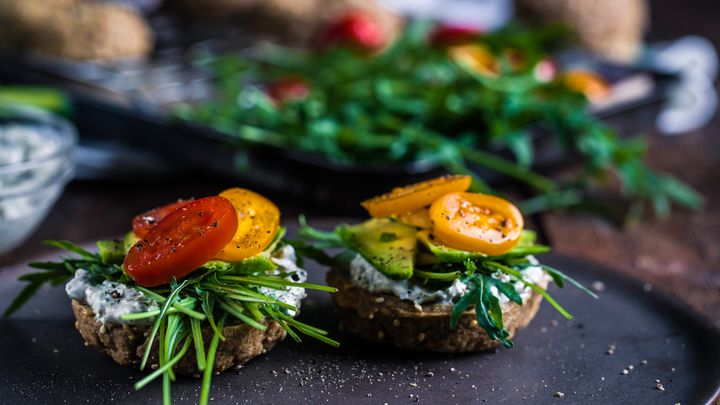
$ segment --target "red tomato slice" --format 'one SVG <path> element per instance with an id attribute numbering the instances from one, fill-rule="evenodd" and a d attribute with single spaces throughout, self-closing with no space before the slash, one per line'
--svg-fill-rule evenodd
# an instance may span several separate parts
<path id="1" fill-rule="evenodd" d="M 236 232 L 238 225 L 237 215 L 231 202 L 224 197 L 212 196 L 189 202 L 170 213 L 147 232 L 144 238 L 133 246 L 124 260 L 124 271 L 136 282 L 145 287 L 152 287 L 168 283 L 173 277 L 180 279 L 211 259 L 231 241 Z"/>
<path id="2" fill-rule="evenodd" d="M 140 238 L 143 238 L 147 233 L 152 228 L 170 213 L 190 202 L 191 201 L 180 201 L 168 204 L 145 212 L 134 217 L 132 221 L 132 229 L 134 234 Z"/>
<path id="3" fill-rule="evenodd" d="M 326 46 L 346 45 L 359 50 L 373 51 L 382 48 L 389 40 L 386 36 L 379 21 L 371 15 L 361 10 L 351 10 L 345 14 L 341 15 L 329 24 L 320 32 L 319 41 L 321 45 Z"/>
<path id="4" fill-rule="evenodd" d="M 285 100 L 301 100 L 307 97 L 310 92 L 310 86 L 302 77 L 296 76 L 285 76 L 267 84 L 266 91 L 269 97 L 278 104 L 282 104 Z"/>

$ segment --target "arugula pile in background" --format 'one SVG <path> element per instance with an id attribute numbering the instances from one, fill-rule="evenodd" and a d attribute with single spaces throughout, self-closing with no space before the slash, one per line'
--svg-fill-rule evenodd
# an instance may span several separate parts
<path id="1" fill-rule="evenodd" d="M 218 99 L 194 105 L 179 105 L 174 111 L 179 118 L 210 126 L 232 136 L 242 145 L 266 145 L 318 154 L 342 165 L 380 165 L 419 161 L 436 163 L 455 174 L 476 174 L 478 168 L 487 169 L 510 177 L 531 187 L 535 197 L 520 204 L 526 214 L 559 207 L 586 206 L 594 191 L 616 177 L 624 197 L 631 201 L 629 213 L 639 219 L 646 202 L 650 202 L 658 216 L 668 215 L 672 203 L 697 209 L 703 201 L 696 192 L 673 177 L 655 172 L 644 164 L 645 146 L 640 138 L 624 139 L 588 113 L 586 97 L 563 86 L 561 80 L 538 81 L 532 72 L 538 62 L 562 45 L 568 31 L 554 27 L 531 29 L 512 25 L 498 31 L 479 36 L 474 41 L 487 47 L 497 57 L 501 72 L 497 78 L 478 74 L 449 59 L 447 47 L 434 45 L 428 40 L 434 26 L 426 23 L 410 23 L 397 41 L 382 53 L 370 54 L 340 46 L 322 50 L 293 50 L 269 45 L 255 50 L 250 56 L 234 55 L 200 58 L 197 63 L 212 68 L 217 78 Z M 558 146 L 583 158 L 582 170 L 558 182 L 531 170 L 534 156 L 533 131 L 547 130 Z M 294 77 L 309 87 L 308 95 L 279 102 L 267 94 L 272 83 Z M 474 178 L 473 191 L 490 193 L 494 192 L 477 174 Z M 491 151 L 500 148 L 511 150 L 513 157 L 504 157 Z M 521 64 L 512 59 L 521 54 Z"/>

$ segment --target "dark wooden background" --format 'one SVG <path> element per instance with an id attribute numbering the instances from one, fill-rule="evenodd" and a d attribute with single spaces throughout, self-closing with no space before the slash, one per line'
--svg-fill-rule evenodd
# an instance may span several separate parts
<path id="1" fill-rule="evenodd" d="M 706 198 L 704 210 L 697 212 L 675 210 L 669 219 L 662 221 L 646 221 L 630 229 L 621 229 L 598 218 L 552 214 L 544 216 L 543 221 L 556 252 L 583 257 L 606 264 L 621 271 L 651 283 L 654 287 L 671 292 L 711 319 L 720 327 L 720 176 L 720 116 L 716 115 L 712 122 L 701 129 L 679 137 L 663 137 L 657 134 L 650 125 L 643 129 L 649 140 L 649 161 L 652 166 L 672 174 L 695 187 Z M 691 0 L 687 1 L 656 1 L 652 3 L 652 28 L 649 36 L 650 40 L 670 39 L 691 34 L 705 36 L 720 49 L 720 2 L 709 0 Z"/>

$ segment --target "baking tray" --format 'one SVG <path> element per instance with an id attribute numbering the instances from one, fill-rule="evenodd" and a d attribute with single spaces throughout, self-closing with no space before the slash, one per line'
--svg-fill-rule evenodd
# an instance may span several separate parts
<path id="1" fill-rule="evenodd" d="M 371 166 L 345 166 L 318 155 L 272 147 L 237 145 L 231 136 L 203 126 L 178 122 L 167 115 L 167 107 L 179 101 L 195 102 L 212 97 L 212 78 L 207 71 L 196 67 L 191 61 L 198 53 L 211 54 L 248 49 L 256 38 L 236 27 L 225 29 L 219 25 L 193 23 L 186 29 L 187 22 L 160 11 L 149 18 L 158 39 L 153 55 L 147 61 L 98 62 L 76 62 L 30 54 L 0 54 L 0 82 L 43 84 L 61 87 L 73 96 L 74 118 L 83 144 L 107 146 L 108 142 L 152 152 L 164 162 L 172 162 L 175 170 L 201 170 L 209 175 L 230 178 L 264 192 L 277 193 L 326 209 L 331 213 L 358 213 L 357 202 L 395 186 L 440 175 L 445 171 L 433 163 L 417 162 Z M 636 83 L 632 91 L 593 112 L 598 117 L 623 123 L 623 132 L 635 134 L 637 130 L 630 124 L 646 125 L 676 82 L 676 77 L 644 68 L 615 65 L 581 53 L 565 56 L 564 65 L 595 67 L 613 84 Z M 534 169 L 544 174 L 573 162 L 574 156 L 570 156 L 557 147 L 552 136 L 538 131 L 535 135 Z M 492 185 L 502 187 L 509 180 L 495 173 L 478 169 L 478 174 Z M 509 150 L 495 149 L 495 153 L 512 158 Z M 129 167 L 133 165 L 132 153 L 122 163 Z"/>
<path id="2" fill-rule="evenodd" d="M 709 322 L 678 302 L 642 283 L 600 266 L 573 258 L 548 253 L 543 261 L 572 275 L 587 285 L 600 280 L 605 285 L 599 300 L 593 300 L 576 289 L 551 287 L 552 295 L 576 317 L 569 322 L 544 303 L 534 321 L 514 338 L 515 349 L 500 348 L 475 354 L 451 355 L 411 352 L 356 340 L 338 331 L 335 309 L 327 293 L 311 292 L 303 304 L 301 319 L 330 331 L 330 335 L 343 343 L 338 350 L 310 340 L 299 345 L 287 338 L 273 350 L 247 363 L 243 368 L 214 376 L 211 397 L 214 404 L 316 403 L 391 404 L 404 403 L 513 403 L 556 404 L 562 401 L 587 404 L 631 403 L 674 404 L 711 404 L 720 392 L 720 333 Z M 159 382 L 135 392 L 131 385 L 145 374 L 130 367 L 116 365 L 108 356 L 86 348 L 73 325 L 74 318 L 63 288 L 44 289 L 11 319 L 0 319 L 0 403 L 161 403 L 161 388 Z M 0 272 L 0 309 L 21 289 L 16 277 L 29 270 L 22 263 Z M 175 403 L 193 403 L 197 400 L 199 380 L 181 377 L 172 387 Z M 323 282 L 324 269 L 309 265 L 310 281 Z M 337 221 L 331 218 L 314 218 L 313 223 L 329 227 Z M 35 259 L 53 259 L 56 253 L 47 253 Z M 658 389 L 658 379 L 664 390 Z"/>
<path id="3" fill-rule="evenodd" d="M 81 145 L 97 145 L 112 149 L 112 144 L 138 149 L 143 155 L 154 154 L 166 167 L 169 162 L 173 167 L 156 175 L 161 178 L 169 172 L 197 171 L 216 178 L 229 179 L 267 193 L 279 193 L 294 201 L 299 201 L 325 210 L 330 214 L 359 213 L 358 202 L 399 185 L 434 177 L 445 173 L 438 165 L 419 162 L 378 166 L 346 166 L 335 163 L 321 156 L 302 152 L 263 146 L 251 147 L 236 145 L 232 137 L 208 127 L 175 121 L 150 108 L 141 107 L 142 103 L 134 103 L 126 97 L 84 84 L 60 79 L 29 69 L 23 69 L 21 64 L 3 63 L 0 59 L 0 82 L 44 84 L 62 87 L 71 93 L 74 107 L 73 119 L 81 136 Z M 622 125 L 624 133 L 633 134 L 648 127 L 675 80 L 674 76 L 657 75 L 656 87 L 652 95 L 637 100 L 619 109 L 597 112 L 604 120 Z M 544 174 L 574 162 L 578 158 L 562 151 L 548 134 L 537 132 L 534 139 L 536 150 L 533 169 Z M 117 159 L 122 169 L 117 171 L 136 178 L 147 178 L 153 174 L 146 171 L 146 165 L 133 170 L 134 157 L 140 155 L 131 152 Z M 493 186 L 502 187 L 513 183 L 496 173 L 478 170 L 478 174 Z M 508 150 L 494 150 L 498 154 L 510 157 Z M 112 167 L 101 173 L 113 172 Z"/>

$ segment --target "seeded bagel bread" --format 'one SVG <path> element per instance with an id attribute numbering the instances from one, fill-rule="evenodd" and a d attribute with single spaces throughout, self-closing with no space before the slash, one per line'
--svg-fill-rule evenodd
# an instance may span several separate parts
<path id="1" fill-rule="evenodd" d="M 108 354 L 118 363 L 122 365 L 137 365 L 141 361 L 145 348 L 151 325 L 114 324 L 98 322 L 91 308 L 83 302 L 72 300 L 72 308 L 77 320 L 75 325 L 85 341 L 86 346 L 90 346 Z M 230 368 L 234 368 L 271 349 L 274 345 L 285 337 L 286 333 L 278 323 L 273 321 L 265 322 L 267 329 L 263 331 L 254 328 L 246 324 L 226 326 L 222 330 L 226 340 L 219 343 L 214 364 L 214 371 L 218 373 Z M 196 364 L 196 359 L 193 344 L 187 353 L 173 369 L 177 373 L 184 375 L 199 375 Z M 212 330 L 208 328 L 203 331 L 205 345 L 207 349 L 212 335 Z M 153 349 L 148 363 L 152 366 L 157 364 L 157 350 Z"/>
<path id="2" fill-rule="evenodd" d="M 412 350 L 451 353 L 471 352 L 484 350 L 498 346 L 501 342 L 490 338 L 484 330 L 477 325 L 474 309 L 463 313 L 454 329 L 450 329 L 450 317 L 452 306 L 440 304 L 428 304 L 418 305 L 408 300 L 402 300 L 395 295 L 372 292 L 353 284 L 347 270 L 333 269 L 327 273 L 327 284 L 339 289 L 332 297 L 340 312 L 340 324 L 344 331 L 370 341 L 388 343 L 398 347 Z M 503 318 L 505 327 L 512 338 L 516 330 L 526 327 L 538 311 L 542 298 L 539 294 L 533 292 L 522 306 L 512 303 L 503 307 Z M 547 280 L 542 286 L 547 288 Z"/>
<path id="3" fill-rule="evenodd" d="M 118 3 L 74 0 L 5 0 L 0 3 L 0 47 L 20 51 L 34 51 L 42 54 L 75 60 L 103 59 L 108 60 L 144 57 L 151 52 L 153 45 L 153 32 L 142 15 L 134 9 Z"/>

